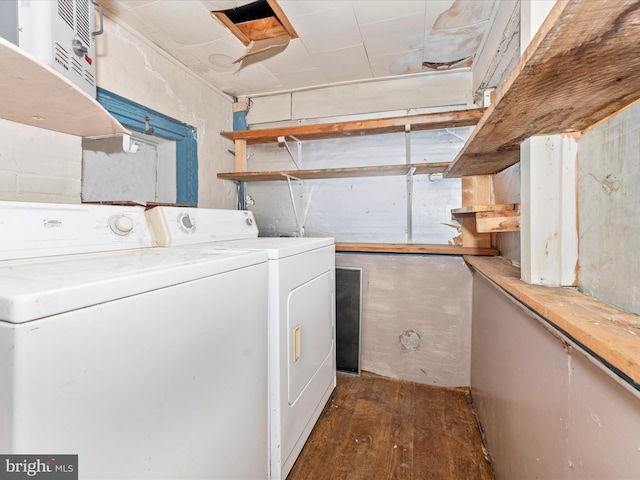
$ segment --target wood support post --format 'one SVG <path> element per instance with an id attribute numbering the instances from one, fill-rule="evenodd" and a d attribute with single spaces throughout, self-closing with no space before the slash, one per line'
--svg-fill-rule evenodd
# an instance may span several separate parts
<path id="1" fill-rule="evenodd" d="M 247 144 L 246 140 L 235 140 L 235 172 L 247 172 Z"/>
<path id="2" fill-rule="evenodd" d="M 527 283 L 550 286 L 577 286 L 578 250 L 577 199 L 576 177 L 577 173 L 577 139 L 570 135 L 533 136 L 521 144 L 521 279 Z"/>
<path id="3" fill-rule="evenodd" d="M 462 208 L 480 204 L 492 204 L 491 176 L 487 175 L 479 175 L 477 176 L 468 176 L 462 177 Z M 476 218 L 473 216 L 466 216 L 460 219 L 462 230 L 462 247 L 491 248 L 491 233 L 478 233 L 476 227 Z"/>

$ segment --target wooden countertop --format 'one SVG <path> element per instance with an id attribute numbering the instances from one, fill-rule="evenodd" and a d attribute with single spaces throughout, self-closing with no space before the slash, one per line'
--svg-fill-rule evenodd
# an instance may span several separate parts
<path id="1" fill-rule="evenodd" d="M 640 316 L 626 311 L 582 294 L 571 288 L 538 286 L 528 284 L 520 280 L 520 269 L 501 257 L 487 257 L 465 256 L 465 261 L 480 273 L 495 283 L 518 300 L 563 331 L 633 383 L 640 389 Z"/>

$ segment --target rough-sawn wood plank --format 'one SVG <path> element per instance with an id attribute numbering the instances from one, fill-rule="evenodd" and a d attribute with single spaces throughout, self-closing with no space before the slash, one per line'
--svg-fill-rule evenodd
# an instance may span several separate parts
<path id="1" fill-rule="evenodd" d="M 640 65 L 638 19 L 640 15 L 640 2 L 636 0 L 558 0 L 525 52 L 496 95 L 495 101 L 487 110 L 445 175 L 449 177 L 496 173 L 519 161 L 520 142 L 531 136 L 557 134 L 568 132 L 581 132 L 640 99 Z"/>

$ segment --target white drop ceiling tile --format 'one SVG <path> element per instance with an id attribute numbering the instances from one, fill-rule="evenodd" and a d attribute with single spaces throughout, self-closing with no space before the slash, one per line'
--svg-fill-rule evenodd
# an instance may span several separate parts
<path id="1" fill-rule="evenodd" d="M 374 57 L 368 57 L 374 77 L 381 77 L 408 74 L 419 73 L 423 72 L 422 63 L 422 58 L 423 54 L 421 49 L 405 52 Z"/>
<path id="2" fill-rule="evenodd" d="M 368 55 L 371 56 L 379 56 L 399 52 L 421 48 L 424 38 L 424 14 L 420 13 L 408 16 L 371 24 L 361 25 L 360 29 Z"/>
<path id="3" fill-rule="evenodd" d="M 235 8 L 251 3 L 256 0 L 200 0 L 201 4 L 210 11 L 225 10 Z"/>
<path id="4" fill-rule="evenodd" d="M 425 35 L 424 44 L 423 60 L 429 62 L 448 62 L 460 60 L 475 54 L 480 44 L 487 26 L 488 21 L 478 24 L 454 29 L 444 30 L 435 30 Z"/>
<path id="5" fill-rule="evenodd" d="M 425 30 L 429 31 L 433 29 L 436 23 L 442 15 L 448 15 L 444 12 L 448 11 L 454 6 L 455 0 L 428 0 L 427 6 L 425 12 Z"/>
<path id="6" fill-rule="evenodd" d="M 257 93 L 281 90 L 282 86 L 279 80 L 260 63 L 256 63 L 248 66 L 244 66 L 240 70 L 233 72 L 222 72 L 217 74 L 223 79 L 233 85 L 236 89 L 238 94 L 247 93 Z"/>
<path id="7" fill-rule="evenodd" d="M 363 46 L 357 46 L 336 51 L 313 54 L 312 58 L 315 64 L 324 72 L 360 72 L 369 70 L 369 77 L 371 74 L 368 58 L 365 50 Z"/>
<path id="8" fill-rule="evenodd" d="M 425 6 L 430 4 L 431 2 L 424 0 L 399 0 L 391 1 L 369 0 L 358 0 L 353 2 L 353 7 L 355 11 L 358 22 L 361 26 L 370 23 L 375 23 L 413 15 L 421 15 L 424 22 Z"/>
<path id="9" fill-rule="evenodd" d="M 259 55 L 264 65 L 272 72 L 277 74 L 295 72 L 304 70 L 308 70 L 315 67 L 313 59 L 300 39 L 294 39 L 289 44 L 285 50 L 267 58 L 263 56 Z"/>
<path id="10" fill-rule="evenodd" d="M 184 47 L 184 50 L 204 64 L 217 71 L 224 72 L 234 71 L 239 69 L 240 65 L 232 63 L 242 55 L 245 47 L 239 40 L 231 35 L 225 37 L 215 41 L 193 46 Z"/>
<path id="11" fill-rule="evenodd" d="M 221 25 L 200 2 L 169 0 L 162 1 L 135 9 L 136 13 L 144 17 L 147 22 L 154 26 L 176 42 L 185 46 L 200 44 L 219 39 L 229 34 L 228 30 Z"/>
<path id="12" fill-rule="evenodd" d="M 359 46 L 336 51 L 316 54 L 312 55 L 314 61 L 322 73 L 322 77 L 318 80 L 323 84 L 332 82 L 345 81 L 357 79 L 368 79 L 373 77 L 372 73 L 366 53 L 363 46 Z"/>
<path id="13" fill-rule="evenodd" d="M 180 48 L 175 50 L 167 50 L 167 52 L 183 64 L 189 67 L 202 63 L 192 55 L 184 48 Z"/>
<path id="14" fill-rule="evenodd" d="M 160 0 L 116 0 L 116 1 L 124 6 L 129 9 L 133 9 L 139 7 L 145 6 L 156 3 L 160 3 Z M 101 0 L 100 2 L 103 6 L 107 3 L 113 3 L 114 0 Z"/>
<path id="15" fill-rule="evenodd" d="M 303 87 L 312 86 L 318 83 L 321 78 L 321 71 L 317 68 L 313 68 L 311 69 L 285 73 L 276 73 L 275 75 L 285 89 L 295 89 Z"/>
<path id="16" fill-rule="evenodd" d="M 169 37 L 165 34 L 161 32 L 151 32 L 145 35 L 147 39 L 148 39 L 165 51 L 173 50 L 177 50 L 183 47 L 178 43 Z"/>
<path id="17" fill-rule="evenodd" d="M 123 2 L 112 0 L 108 1 L 102 0 L 100 3 L 106 11 L 106 15 L 113 19 L 117 23 L 121 22 L 125 24 L 129 27 L 143 35 L 158 30 L 157 26 L 151 25 L 133 11 L 128 8 Z"/>
<path id="18" fill-rule="evenodd" d="M 306 16 L 298 17 L 295 22 L 294 26 L 300 38 L 310 53 L 318 53 L 344 49 L 362 44 L 362 39 L 359 32 L 359 29 L 352 6 Z"/>
<path id="19" fill-rule="evenodd" d="M 295 17 L 311 15 L 319 13 L 338 9 L 346 7 L 351 7 L 352 1 L 348 0 L 279 0 L 278 3 L 289 20 L 295 19 Z M 295 23 L 293 28 L 296 28 Z"/>

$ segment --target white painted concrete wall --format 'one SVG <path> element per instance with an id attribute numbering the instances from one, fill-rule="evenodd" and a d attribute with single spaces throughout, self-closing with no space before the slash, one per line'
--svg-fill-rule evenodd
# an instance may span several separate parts
<path id="1" fill-rule="evenodd" d="M 56 203 L 80 203 L 81 153 L 81 137 L 57 133 L 0 119 L 0 200 L 9 200 Z"/>
<path id="2" fill-rule="evenodd" d="M 586 133 L 580 138 L 578 146 L 579 163 L 578 176 L 580 263 L 579 270 L 579 289 L 589 295 L 640 315 L 640 187 L 640 103 L 613 117 Z"/>
<path id="3" fill-rule="evenodd" d="M 595 363 L 576 346 L 552 333 L 545 326 L 543 321 L 479 274 L 473 274 L 473 312 L 471 374 L 471 389 L 475 407 L 485 434 L 497 480 L 560 479 L 573 480 L 636 479 L 640 470 L 640 400 L 638 391 L 624 386 L 607 370 Z"/>
<path id="4" fill-rule="evenodd" d="M 362 268 L 363 297 L 361 335 L 361 369 L 393 378 L 446 387 L 469 386 L 471 330 L 471 300 L 472 274 L 461 257 L 452 256 L 418 255 L 336 254 L 336 266 Z"/>

